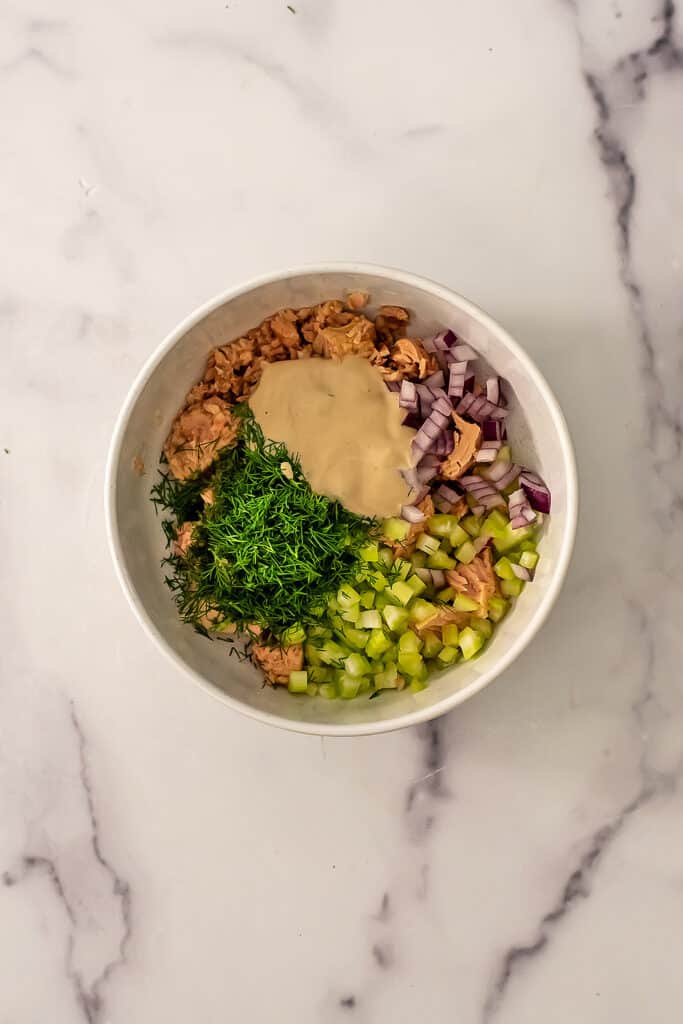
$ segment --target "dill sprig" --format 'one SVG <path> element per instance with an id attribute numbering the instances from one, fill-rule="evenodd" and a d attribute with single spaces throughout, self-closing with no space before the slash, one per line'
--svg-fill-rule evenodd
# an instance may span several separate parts
<path id="1" fill-rule="evenodd" d="M 167 538 L 172 539 L 177 525 L 190 520 L 197 522 L 192 546 L 185 558 L 171 554 L 166 561 L 172 572 L 166 580 L 173 592 L 180 613 L 184 620 L 205 625 L 207 613 L 216 621 L 232 622 L 240 630 L 254 623 L 278 636 L 291 625 L 315 622 L 330 595 L 358 571 L 358 553 L 376 524 L 374 520 L 350 513 L 344 506 L 312 491 L 303 474 L 299 460 L 282 444 L 266 440 L 247 406 L 235 407 L 243 419 L 239 444 L 223 452 L 210 471 L 189 481 L 177 481 L 165 473 L 153 490 L 152 501 L 172 513 L 173 519 L 165 524 Z M 213 493 L 213 502 L 205 507 L 200 493 L 209 485 Z"/>

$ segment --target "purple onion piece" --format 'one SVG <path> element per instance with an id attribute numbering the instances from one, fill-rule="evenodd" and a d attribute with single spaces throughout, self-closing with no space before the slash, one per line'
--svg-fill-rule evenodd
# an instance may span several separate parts
<path id="1" fill-rule="evenodd" d="M 401 514 L 402 518 L 410 523 L 414 524 L 423 522 L 426 518 L 424 513 L 413 505 L 404 505 L 401 509 Z"/>

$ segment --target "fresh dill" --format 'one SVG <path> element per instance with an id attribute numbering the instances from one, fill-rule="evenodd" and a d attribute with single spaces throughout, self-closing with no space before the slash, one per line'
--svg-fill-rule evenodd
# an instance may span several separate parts
<path id="1" fill-rule="evenodd" d="M 300 461 L 289 453 L 285 445 L 266 440 L 246 404 L 235 408 L 243 420 L 238 445 L 222 452 L 210 470 L 188 481 L 177 481 L 164 471 L 152 492 L 152 501 L 173 516 L 163 524 L 170 546 L 181 523 L 196 522 L 192 544 L 185 556 L 170 554 L 166 561 L 171 571 L 167 579 L 182 618 L 195 624 L 227 622 L 242 630 L 253 623 L 277 636 L 290 626 L 316 622 L 329 595 L 357 574 L 359 553 L 376 521 L 353 514 L 340 504 L 312 491 L 302 472 Z M 206 504 L 201 494 L 211 488 L 211 502 Z"/>

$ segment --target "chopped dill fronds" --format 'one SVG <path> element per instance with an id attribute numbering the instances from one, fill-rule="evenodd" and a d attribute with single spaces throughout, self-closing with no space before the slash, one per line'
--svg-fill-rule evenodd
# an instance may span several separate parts
<path id="1" fill-rule="evenodd" d="M 207 472 L 189 481 L 177 481 L 164 472 L 152 493 L 152 500 L 174 517 L 163 525 L 170 545 L 177 527 L 187 521 L 197 522 L 192 545 L 184 558 L 172 553 L 166 560 L 172 571 L 167 580 L 183 619 L 205 627 L 207 613 L 216 622 L 230 622 L 241 630 L 254 623 L 278 636 L 289 626 L 315 622 L 328 596 L 359 571 L 359 553 L 376 521 L 350 513 L 344 506 L 312 491 L 302 472 L 300 462 L 283 444 L 267 441 L 247 406 L 236 407 L 243 420 L 239 444 L 225 451 Z M 200 493 L 210 485 L 212 491 L 212 504 L 205 505 Z"/>

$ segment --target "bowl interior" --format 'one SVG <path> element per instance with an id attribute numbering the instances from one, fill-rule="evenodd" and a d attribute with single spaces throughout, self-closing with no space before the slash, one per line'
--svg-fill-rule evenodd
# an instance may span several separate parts
<path id="1" fill-rule="evenodd" d="M 111 538 L 119 571 L 135 610 L 164 648 L 210 690 L 245 712 L 291 728 L 315 732 L 370 732 L 400 726 L 438 714 L 480 689 L 514 659 L 530 639 L 552 604 L 566 567 L 573 540 L 576 497 L 572 454 L 562 417 L 540 374 L 500 327 L 477 309 L 445 288 L 409 276 L 375 269 L 306 271 L 259 283 L 201 311 L 171 336 L 141 374 L 123 411 L 112 449 L 108 482 Z M 201 376 L 209 349 L 234 339 L 280 307 L 308 305 L 361 288 L 371 293 L 371 309 L 382 304 L 399 304 L 412 311 L 411 333 L 428 334 L 448 326 L 476 348 L 488 365 L 507 381 L 512 410 L 508 423 L 517 459 L 540 472 L 552 491 L 553 507 L 540 545 L 541 559 L 535 580 L 499 627 L 484 653 L 472 663 L 462 663 L 432 679 L 428 688 L 419 694 L 386 692 L 374 700 L 335 701 L 294 697 L 284 688 L 263 687 L 255 668 L 229 655 L 230 645 L 204 639 L 179 620 L 159 566 L 165 550 L 160 522 L 148 497 L 158 469 L 158 456 L 174 416 L 191 384 Z M 143 460 L 147 471 L 140 477 L 132 467 L 136 456 Z"/>

